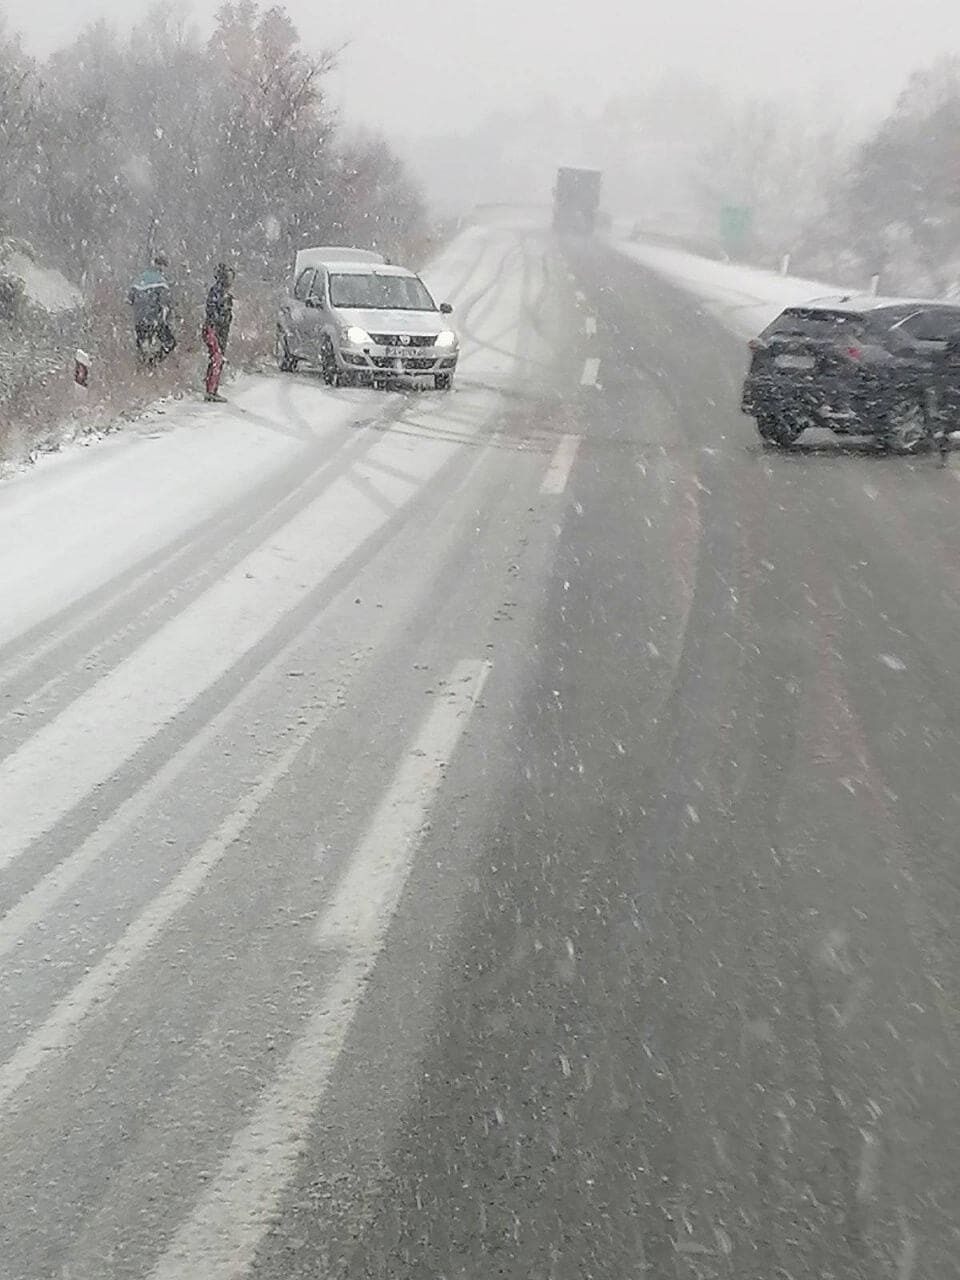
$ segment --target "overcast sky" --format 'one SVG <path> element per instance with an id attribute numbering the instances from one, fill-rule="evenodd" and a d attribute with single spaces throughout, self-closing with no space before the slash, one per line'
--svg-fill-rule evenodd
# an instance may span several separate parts
<path id="1" fill-rule="evenodd" d="M 879 109 L 892 100 L 908 72 L 946 52 L 960 52 L 960 0 L 427 0 L 380 0 L 353 6 L 314 0 L 288 0 L 287 6 L 307 43 L 316 47 L 350 41 L 338 79 L 338 94 L 350 119 L 411 136 L 469 127 L 487 112 L 551 92 L 579 105 L 641 87 L 675 68 L 763 94 L 802 89 L 847 94 L 858 108 Z M 143 7 L 128 0 L 7 0 L 8 24 L 23 31 L 32 49 L 42 53 L 66 39 L 82 22 L 103 15 L 128 23 Z M 208 26 L 211 6 L 194 6 L 199 26 Z"/>

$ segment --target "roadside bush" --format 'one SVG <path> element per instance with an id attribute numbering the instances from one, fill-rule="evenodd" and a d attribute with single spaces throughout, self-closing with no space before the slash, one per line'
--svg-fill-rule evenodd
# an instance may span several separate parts
<path id="1" fill-rule="evenodd" d="M 18 277 L 0 275 L 0 322 L 16 322 L 21 316 L 25 300 L 25 293 L 22 281 Z"/>
<path id="2" fill-rule="evenodd" d="M 60 326 L 27 312 L 14 284 L 0 295 L 0 433 L 6 423 L 7 449 L 42 430 L 56 412 L 70 412 L 77 397 L 70 384 L 74 351 L 79 345 L 95 358 L 84 412 L 135 404 L 171 390 L 198 387 L 204 359 L 199 339 L 204 297 L 217 261 L 228 261 L 237 270 L 237 320 L 227 356 L 236 367 L 262 358 L 272 346 L 276 298 L 299 246 L 342 242 L 379 249 L 396 260 L 419 261 L 431 235 L 420 191 L 388 144 L 377 135 L 344 132 L 327 99 L 327 82 L 338 55 L 306 52 L 284 8 L 237 0 L 219 7 L 210 39 L 204 42 L 162 4 L 125 39 L 104 23 L 92 25 L 40 67 L 25 57 L 18 43 L 0 34 L 0 238 L 19 237 L 31 243 L 39 261 L 56 266 L 85 292 L 87 303 Z M 169 255 L 181 312 L 181 342 L 173 358 L 149 374 L 136 363 L 126 296 L 130 282 L 161 248 Z"/>

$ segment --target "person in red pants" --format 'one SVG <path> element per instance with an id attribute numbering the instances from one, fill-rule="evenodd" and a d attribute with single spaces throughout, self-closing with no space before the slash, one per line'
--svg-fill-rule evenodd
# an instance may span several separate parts
<path id="1" fill-rule="evenodd" d="M 224 263 L 219 263 L 215 269 L 214 282 L 207 295 L 204 326 L 202 335 L 209 354 L 205 387 L 205 400 L 224 403 L 225 399 L 219 391 L 225 351 L 232 321 L 233 296 L 231 291 L 234 277 L 233 270 Z"/>

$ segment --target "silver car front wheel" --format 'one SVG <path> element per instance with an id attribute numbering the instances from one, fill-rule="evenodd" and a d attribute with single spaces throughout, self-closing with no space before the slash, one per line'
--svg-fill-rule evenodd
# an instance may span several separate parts
<path id="1" fill-rule="evenodd" d="M 923 404 L 917 399 L 907 398 L 895 403 L 887 415 L 881 442 L 884 447 L 899 453 L 908 453 L 917 452 L 931 442 L 931 428 Z"/>
<path id="2" fill-rule="evenodd" d="M 320 354 L 320 367 L 323 380 L 328 386 L 337 387 L 341 385 L 341 374 L 331 339 L 325 335 L 321 341 Z"/>

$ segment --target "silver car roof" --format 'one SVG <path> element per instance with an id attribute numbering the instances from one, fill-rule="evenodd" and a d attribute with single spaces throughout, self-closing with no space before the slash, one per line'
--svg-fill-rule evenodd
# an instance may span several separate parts
<path id="1" fill-rule="evenodd" d="M 406 268 L 393 264 L 372 264 L 365 262 L 345 262 L 326 263 L 334 274 L 356 274 L 416 278 L 416 273 Z"/>
<path id="2" fill-rule="evenodd" d="M 385 264 L 384 256 L 378 252 L 349 246 L 318 246 L 299 250 L 296 255 L 294 273 L 297 278 L 305 268 L 348 262 L 352 263 Z"/>

